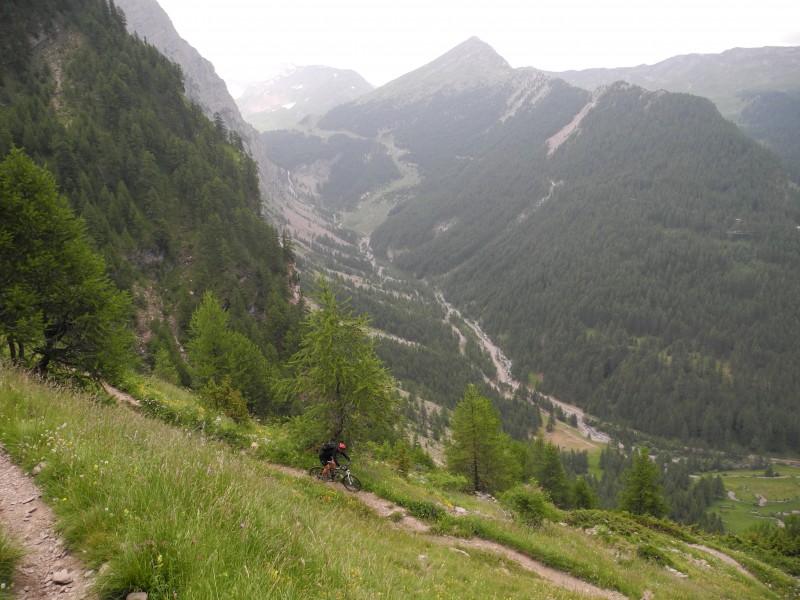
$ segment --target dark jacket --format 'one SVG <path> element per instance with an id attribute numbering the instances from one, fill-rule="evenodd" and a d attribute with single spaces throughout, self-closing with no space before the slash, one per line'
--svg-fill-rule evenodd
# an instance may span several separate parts
<path id="1" fill-rule="evenodd" d="M 337 444 L 331 443 L 326 443 L 319 449 L 319 458 L 326 463 L 333 460 L 337 467 L 339 466 L 338 457 L 341 455 L 349 461 L 352 459 L 344 452 L 339 450 Z"/>

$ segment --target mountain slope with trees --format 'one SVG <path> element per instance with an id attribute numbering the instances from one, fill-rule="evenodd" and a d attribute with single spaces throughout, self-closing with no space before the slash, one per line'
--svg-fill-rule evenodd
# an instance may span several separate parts
<path id="1" fill-rule="evenodd" d="M 590 90 L 621 80 L 655 91 L 660 89 L 703 96 L 712 100 L 724 116 L 737 124 L 744 132 L 773 150 L 779 156 L 793 181 L 800 182 L 800 149 L 795 141 L 800 127 L 800 111 L 796 105 L 800 100 L 800 47 L 765 47 L 761 48 L 736 48 L 717 54 L 694 54 L 673 57 L 652 65 L 546 73 Z"/>
<path id="2" fill-rule="evenodd" d="M 210 122 L 184 94 L 182 71 L 151 46 L 127 34 L 123 15 L 113 4 L 100 0 L 75 0 L 70 2 L 4 3 L 0 36 L 4 60 L 0 66 L 0 151 L 4 155 L 15 146 L 53 173 L 59 190 L 85 222 L 94 249 L 103 256 L 116 287 L 131 292 L 136 310 L 140 354 L 147 365 L 154 366 L 156 354 L 178 371 L 181 383 L 192 383 L 183 352 L 191 317 L 206 290 L 214 294 L 226 307 L 232 328 L 255 344 L 259 352 L 273 361 L 294 351 L 303 305 L 292 296 L 291 244 L 263 218 L 257 166 L 245 150 L 240 135 L 229 130 L 220 118 Z"/>
<path id="3" fill-rule="evenodd" d="M 371 236 L 374 253 L 411 275 L 440 285 L 450 301 L 476 319 L 513 360 L 516 376 L 600 416 L 641 430 L 694 443 L 762 450 L 798 449 L 800 426 L 791 401 L 799 395 L 796 334 L 800 320 L 796 302 L 800 249 L 800 200 L 776 156 L 744 136 L 708 100 L 686 94 L 651 92 L 622 82 L 591 93 L 529 69 L 512 70 L 479 40 L 470 40 L 444 57 L 352 103 L 335 108 L 319 121 L 319 129 L 381 141 L 389 138 L 423 177 L 420 183 L 395 196 L 393 207 Z M 469 66 L 480 63 L 495 71 L 478 75 Z"/>

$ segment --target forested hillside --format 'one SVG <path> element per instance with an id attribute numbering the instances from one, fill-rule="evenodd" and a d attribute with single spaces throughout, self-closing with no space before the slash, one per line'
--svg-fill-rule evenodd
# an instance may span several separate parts
<path id="1" fill-rule="evenodd" d="M 759 48 L 734 48 L 718 54 L 692 54 L 673 57 L 655 64 L 605 69 L 599 68 L 548 74 L 589 90 L 621 80 L 640 86 L 652 91 L 662 90 L 699 95 L 711 99 L 725 118 L 730 119 L 749 135 L 771 149 L 779 156 L 793 181 L 800 182 L 800 150 L 796 142 L 800 119 L 797 103 L 800 98 L 800 47 L 763 47 Z"/>
<path id="2" fill-rule="evenodd" d="M 445 187 L 390 216 L 374 236 L 376 249 L 387 241 L 395 253 L 405 246 L 395 263 L 420 276 L 447 276 L 443 283 L 450 299 L 477 315 L 514 358 L 516 375 L 541 374 L 542 389 L 587 407 L 593 413 L 656 434 L 724 446 L 732 443 L 774 450 L 797 446 L 799 424 L 792 408 L 798 389 L 796 339 L 800 317 L 795 301 L 800 266 L 799 205 L 776 159 L 724 122 L 709 102 L 690 96 L 648 94 L 637 88 L 621 86 L 608 91 L 581 123 L 580 134 L 569 139 L 543 162 L 544 146 L 524 147 L 532 138 L 507 136 L 505 148 L 492 147 L 476 176 L 469 170 Z M 437 222 L 452 222 L 445 234 L 414 217 L 418 209 L 436 211 Z M 456 206 L 442 215 L 448 201 Z"/>
<path id="3" fill-rule="evenodd" d="M 531 70 L 509 70 L 496 60 L 497 76 L 468 84 L 455 50 L 436 62 L 353 103 L 337 107 L 319 121 L 319 128 L 345 132 L 381 142 L 390 139 L 403 156 L 394 160 L 413 165 L 424 179 L 393 197 L 395 203 L 371 237 L 372 251 L 410 275 L 441 286 L 450 301 L 477 320 L 513 360 L 515 377 L 621 424 L 686 442 L 760 451 L 798 449 L 800 422 L 792 405 L 800 393 L 797 348 L 800 314 L 796 301 L 800 268 L 800 199 L 776 156 L 752 141 L 721 116 L 710 101 L 686 94 L 650 92 L 628 84 L 612 85 L 593 94 Z M 474 62 L 478 42 L 471 41 L 462 58 Z M 445 66 L 456 74 L 448 83 Z"/>
<path id="4" fill-rule="evenodd" d="M 16 146 L 55 175 L 59 189 L 83 218 L 95 248 L 102 253 L 115 284 L 133 293 L 142 358 L 152 366 L 159 351 L 167 355 L 184 383 L 190 382 L 181 351 L 186 340 L 190 318 L 207 290 L 225 305 L 233 329 L 248 337 L 266 357 L 286 356 L 296 348 L 296 332 L 303 305 L 291 303 L 291 247 L 281 241 L 279 232 L 263 218 L 256 167 L 237 134 L 229 132 L 220 119 L 211 122 L 184 96 L 182 71 L 152 47 L 126 33 L 123 13 L 103 0 L 44 1 L 32 4 L 14 0 L 3 3 L 0 24 L 0 155 Z"/>

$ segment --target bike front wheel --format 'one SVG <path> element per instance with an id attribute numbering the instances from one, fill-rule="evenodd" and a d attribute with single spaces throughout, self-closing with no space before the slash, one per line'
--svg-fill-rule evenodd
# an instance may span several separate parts
<path id="1" fill-rule="evenodd" d="M 343 475 L 341 481 L 344 486 L 348 491 L 357 492 L 362 489 L 362 485 L 360 480 L 355 476 L 349 473 Z"/>
<path id="2" fill-rule="evenodd" d="M 320 466 L 315 466 L 310 468 L 308 472 L 310 476 L 317 479 L 321 479 L 322 478 L 322 474 L 323 468 Z"/>

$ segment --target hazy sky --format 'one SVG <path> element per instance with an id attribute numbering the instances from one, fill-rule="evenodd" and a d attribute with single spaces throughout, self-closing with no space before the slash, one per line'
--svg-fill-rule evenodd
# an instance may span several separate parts
<path id="1" fill-rule="evenodd" d="M 428 63 L 473 35 L 490 45 L 514 67 L 531 66 L 548 71 L 652 64 L 676 55 L 694 53 L 716 53 L 735 47 L 748 47 L 800 45 L 800 3 L 796 0 L 574 0 L 458 0 L 158 0 L 170 17 L 179 34 L 212 62 L 235 96 L 243 82 L 269 79 L 283 65 L 322 65 L 355 70 L 376 87 Z"/>

